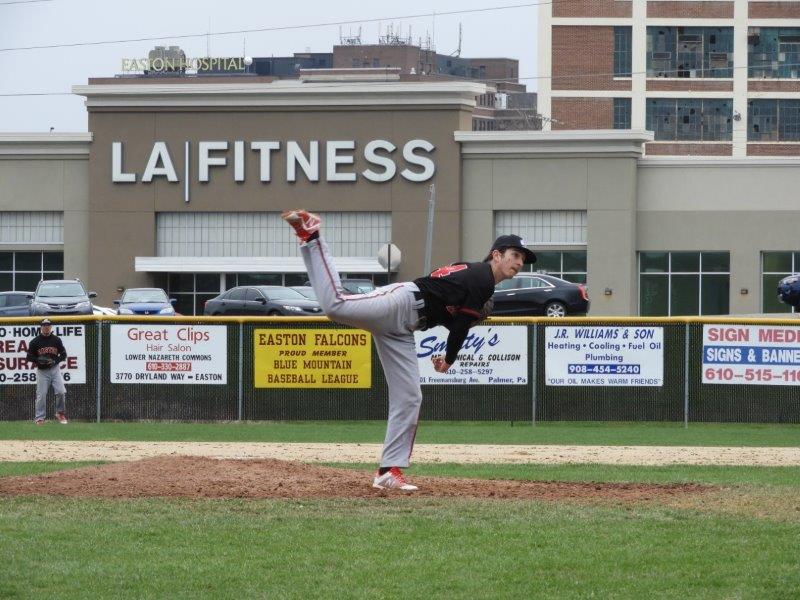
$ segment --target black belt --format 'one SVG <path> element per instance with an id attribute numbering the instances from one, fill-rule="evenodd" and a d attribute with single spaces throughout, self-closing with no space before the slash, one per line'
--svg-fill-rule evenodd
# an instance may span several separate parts
<path id="1" fill-rule="evenodd" d="M 416 290 L 418 291 L 412 291 L 415 301 L 415 307 L 417 311 L 419 319 L 416 328 L 418 330 L 425 329 L 427 324 L 426 304 L 424 295 L 422 291 Z"/>

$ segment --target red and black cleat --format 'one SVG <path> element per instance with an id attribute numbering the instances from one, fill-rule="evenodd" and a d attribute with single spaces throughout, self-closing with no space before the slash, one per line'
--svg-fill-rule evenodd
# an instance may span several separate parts
<path id="1" fill-rule="evenodd" d="M 303 242 L 307 242 L 312 235 L 318 232 L 321 224 L 321 220 L 319 216 L 301 209 L 296 209 L 283 212 L 281 216 L 288 223 L 292 226 L 299 239 Z"/>

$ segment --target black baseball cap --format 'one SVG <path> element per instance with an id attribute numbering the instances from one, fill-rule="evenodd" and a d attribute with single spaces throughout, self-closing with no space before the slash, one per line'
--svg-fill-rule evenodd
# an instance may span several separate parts
<path id="1" fill-rule="evenodd" d="M 514 248 L 519 250 L 525 255 L 525 264 L 531 264 L 535 263 L 537 259 L 535 254 L 530 250 L 526 248 L 526 242 L 519 236 L 511 234 L 507 235 L 503 235 L 498 237 L 493 244 L 488 255 L 484 260 L 484 262 L 491 261 L 492 252 L 495 250 L 502 251 L 508 248 Z"/>
<path id="2" fill-rule="evenodd" d="M 52 322 L 48 319 L 43 319 L 40 324 L 42 326 L 48 325 L 52 325 Z"/>

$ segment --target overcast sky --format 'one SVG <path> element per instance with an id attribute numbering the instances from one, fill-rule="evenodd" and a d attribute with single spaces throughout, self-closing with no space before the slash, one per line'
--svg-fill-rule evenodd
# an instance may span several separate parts
<path id="1" fill-rule="evenodd" d="M 438 12 L 487 8 L 523 4 L 525 0 L 455 0 L 380 2 L 314 0 L 289 2 L 271 2 L 251 0 L 199 0 L 187 1 L 141 0 L 131 3 L 102 0 L 0 0 L 0 132 L 82 131 L 88 130 L 83 98 L 69 94 L 72 84 L 85 84 L 88 78 L 120 74 L 122 58 L 145 58 L 154 45 L 180 45 L 188 58 L 205 56 L 210 45 L 210 56 L 242 56 L 244 46 L 249 56 L 284 56 L 303 51 L 328 52 L 339 42 L 340 25 L 329 25 L 290 30 L 214 36 L 214 32 L 316 24 L 363 19 L 384 19 L 380 21 L 341 26 L 343 35 L 357 34 L 360 25 L 362 43 L 376 43 L 380 32 L 385 34 L 390 25 L 404 36 L 431 36 L 439 53 L 448 54 L 457 51 L 459 22 L 463 27 L 461 57 L 508 57 L 520 60 L 520 77 L 536 76 L 536 6 L 503 9 L 464 14 L 415 17 L 410 16 Z M 158 40 L 44 49 L 12 50 L 21 47 L 146 38 L 154 37 Z M 11 97 L 7 94 L 55 92 L 68 95 Z M 536 91 L 535 80 L 525 81 L 530 91 Z M 174 36 L 203 34 L 179 40 Z"/>

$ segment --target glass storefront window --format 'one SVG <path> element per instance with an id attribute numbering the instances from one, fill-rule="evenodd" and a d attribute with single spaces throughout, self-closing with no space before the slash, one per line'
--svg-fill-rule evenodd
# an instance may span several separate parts
<path id="1" fill-rule="evenodd" d="M 698 315 L 700 306 L 700 288 L 699 290 L 700 279 L 699 275 L 679 275 L 672 275 L 671 279 L 670 302 L 670 316 L 677 316 Z"/>
<path id="2" fill-rule="evenodd" d="M 33 271 L 42 272 L 42 252 L 15 252 L 15 271 Z"/>
<path id="3" fill-rule="evenodd" d="M 700 254 L 697 252 L 671 252 L 671 272 L 699 272 L 700 266 Z"/>
<path id="4" fill-rule="evenodd" d="M 576 283 L 586 283 L 587 261 L 587 253 L 585 250 L 555 251 L 550 250 L 544 251 L 534 250 L 538 261 L 532 265 L 525 265 L 522 271 L 542 271 L 554 276 Z"/>
<path id="5" fill-rule="evenodd" d="M 730 254 L 727 252 L 703 252 L 701 255 L 703 272 L 717 272 L 726 273 L 730 271 Z"/>
<path id="6" fill-rule="evenodd" d="M 702 277 L 701 302 L 701 315 L 725 315 L 729 313 L 729 301 L 730 295 L 729 284 L 729 275 L 704 275 Z"/>
<path id="7" fill-rule="evenodd" d="M 0 253 L 0 291 L 34 291 L 39 282 L 44 279 L 60 279 L 64 278 L 63 269 L 63 252 L 49 251 L 8 251 Z"/>
<path id="8" fill-rule="evenodd" d="M 664 252 L 641 252 L 640 257 L 641 273 L 660 272 L 666 272 L 669 270 L 668 257 L 668 253 Z"/>
<path id="9" fill-rule="evenodd" d="M 662 316 L 668 314 L 669 308 L 669 283 L 667 275 L 643 275 L 640 275 L 640 316 Z"/>
<path id="10" fill-rule="evenodd" d="M 639 311 L 640 316 L 719 315 L 729 314 L 730 280 L 729 268 L 730 258 L 728 252 L 699 252 L 675 251 L 673 252 L 643 252 L 639 254 L 639 286 L 640 290 Z"/>
<path id="11" fill-rule="evenodd" d="M 43 267 L 44 271 L 64 271 L 64 257 L 62 252 L 43 252 Z"/>

